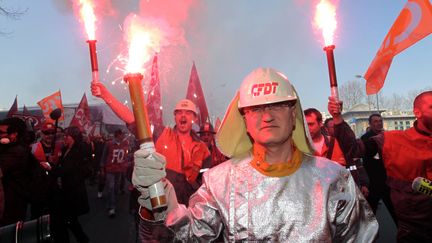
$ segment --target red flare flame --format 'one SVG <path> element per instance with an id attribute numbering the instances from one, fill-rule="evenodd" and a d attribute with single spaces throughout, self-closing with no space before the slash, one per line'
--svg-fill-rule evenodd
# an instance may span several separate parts
<path id="1" fill-rule="evenodd" d="M 129 48 L 128 51 L 128 60 L 125 69 L 126 73 L 144 73 L 144 64 L 147 63 L 155 52 L 159 52 L 160 50 L 161 43 L 163 39 L 163 33 L 156 26 L 145 20 L 136 15 L 131 15 L 126 19 L 125 24 L 125 38 L 128 43 Z"/>
<path id="2" fill-rule="evenodd" d="M 328 0 L 320 0 L 320 1 L 316 6 L 316 10 L 314 20 L 315 25 L 322 31 L 322 35 L 324 39 L 325 46 L 335 45 L 334 44 L 334 33 L 337 27 L 336 12 L 336 6 Z"/>
<path id="3" fill-rule="evenodd" d="M 96 16 L 94 12 L 94 6 L 92 1 L 88 0 L 78 0 L 77 4 L 79 8 L 80 17 L 82 22 L 84 23 L 86 31 L 88 38 L 88 40 L 94 40 L 96 39 L 95 34 L 96 26 L 95 28 Z"/>

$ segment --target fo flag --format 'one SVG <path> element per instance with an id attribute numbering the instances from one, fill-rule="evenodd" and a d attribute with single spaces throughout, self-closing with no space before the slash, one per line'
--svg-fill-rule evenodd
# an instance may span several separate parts
<path id="1" fill-rule="evenodd" d="M 53 94 L 44 98 L 38 102 L 37 103 L 41 108 L 46 121 L 49 121 L 53 123 L 55 122 L 50 117 L 50 113 L 54 110 L 58 108 L 59 108 L 63 111 L 63 107 L 62 103 L 60 90 Z M 59 119 L 59 121 L 63 121 L 64 119 L 63 113 L 62 111 L 62 115 Z"/>
<path id="2" fill-rule="evenodd" d="M 92 124 L 90 116 L 90 112 L 87 100 L 86 95 L 84 94 L 76 111 L 70 123 L 70 126 L 75 126 L 88 135 L 92 134 L 94 130 L 95 126 Z"/>
<path id="3" fill-rule="evenodd" d="M 160 90 L 160 85 L 158 67 L 158 59 L 156 54 L 153 59 L 152 67 L 150 84 L 149 85 L 147 97 L 146 104 L 149 120 L 152 126 L 153 130 L 153 137 L 155 142 L 162 132 L 164 128 L 162 113 L 161 99 Z"/>
<path id="4" fill-rule="evenodd" d="M 14 117 L 13 116 L 13 115 L 18 113 L 18 107 L 17 100 L 17 96 L 16 96 L 13 103 L 8 112 L 6 116 L 6 118 Z"/>
<path id="5" fill-rule="evenodd" d="M 198 124 L 199 126 L 208 120 L 208 111 L 200 81 L 197 70 L 195 64 L 196 63 L 193 63 L 188 86 L 186 98 L 194 102 L 198 109 Z"/>
<path id="6" fill-rule="evenodd" d="M 431 33 L 432 31 L 432 7 L 429 0 L 409 0 L 404 7 L 388 33 L 383 42 L 374 59 L 370 65 L 364 76 L 367 82 L 366 85 L 366 91 L 368 95 L 377 93 L 382 88 L 393 58 L 396 55 Z"/>

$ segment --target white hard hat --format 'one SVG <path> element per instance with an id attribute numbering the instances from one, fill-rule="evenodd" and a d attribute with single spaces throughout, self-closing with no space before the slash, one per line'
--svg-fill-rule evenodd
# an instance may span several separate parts
<path id="1" fill-rule="evenodd" d="M 192 111 L 196 114 L 197 114 L 197 110 L 196 106 L 191 100 L 187 99 L 181 99 L 176 105 L 174 111 L 179 110 L 187 110 Z"/>
<path id="2" fill-rule="evenodd" d="M 280 102 L 292 100 L 296 100 L 297 97 L 292 86 L 289 82 L 285 75 L 273 69 L 269 68 L 257 68 L 245 78 L 240 88 L 240 98 L 238 104 L 239 108 Z"/>
<path id="3" fill-rule="evenodd" d="M 292 138 L 296 147 L 304 153 L 313 154 L 314 152 L 309 133 L 306 127 L 305 121 L 299 98 L 295 89 L 285 76 L 281 73 L 271 68 L 258 68 L 246 77 L 243 82 L 239 91 L 231 102 L 227 110 L 216 136 L 216 143 L 221 152 L 228 157 L 234 157 L 239 156 L 250 151 L 252 147 L 252 143 L 247 133 L 245 122 L 239 110 L 241 108 L 250 106 L 274 103 L 292 100 L 297 100 L 295 107 L 296 111 L 296 115 L 295 128 L 293 132 Z M 271 84 L 272 90 L 260 84 L 273 83 L 273 82 L 278 84 Z M 261 89 L 253 87 L 263 87 Z"/>

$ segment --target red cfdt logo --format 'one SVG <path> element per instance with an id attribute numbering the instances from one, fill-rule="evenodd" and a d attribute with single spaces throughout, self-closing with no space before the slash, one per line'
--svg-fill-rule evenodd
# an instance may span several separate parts
<path id="1" fill-rule="evenodd" d="M 255 97 L 263 95 L 275 94 L 278 84 L 277 82 L 267 82 L 269 83 L 264 83 L 254 84 L 251 89 L 251 94 L 252 92 L 253 97 Z"/>

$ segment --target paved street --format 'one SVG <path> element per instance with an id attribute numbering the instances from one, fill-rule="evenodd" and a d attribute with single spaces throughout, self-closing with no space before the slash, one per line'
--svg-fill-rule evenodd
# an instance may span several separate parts
<path id="1" fill-rule="evenodd" d="M 109 218 L 107 212 L 104 198 L 100 199 L 97 198 L 97 186 L 87 186 L 90 206 L 90 213 L 80 217 L 80 221 L 85 231 L 90 238 L 91 242 L 96 243 L 135 243 L 135 228 L 133 216 L 129 212 L 129 192 L 126 191 L 124 195 L 118 194 L 118 206 L 116 210 L 116 217 L 112 218 Z M 77 242 L 73 238 L 71 242 Z"/>

